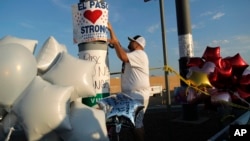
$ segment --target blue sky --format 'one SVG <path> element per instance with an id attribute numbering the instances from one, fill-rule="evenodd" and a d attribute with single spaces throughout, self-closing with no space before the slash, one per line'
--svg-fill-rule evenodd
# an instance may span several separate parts
<path id="1" fill-rule="evenodd" d="M 213 47 L 220 46 L 222 57 L 233 56 L 238 53 L 242 56 L 244 60 L 250 64 L 250 4 L 250 0 L 190 0 L 190 10 L 192 29 L 192 33 L 194 45 L 194 57 L 201 57 L 206 47 L 209 46 Z M 0 3 L 0 38 L 9 35 L 22 38 L 38 40 L 38 44 L 36 49 L 36 53 L 39 51 L 43 44 L 49 36 L 54 36 L 59 43 L 66 45 L 69 53 L 77 58 L 78 46 L 73 43 L 73 26 L 71 5 L 79 3 L 79 0 L 1 0 Z M 133 36 L 139 34 L 143 35 L 147 39 L 147 44 L 145 49 L 149 56 L 150 64 L 150 68 L 159 67 L 163 67 L 163 54 L 160 19 L 159 0 L 152 0 L 146 3 L 142 0 L 105 0 L 109 5 L 109 18 L 118 37 L 122 45 L 126 48 L 128 43 L 127 36 Z M 167 57 L 168 65 L 178 71 L 179 48 L 178 41 L 175 0 L 164 0 L 167 49 Z M 114 50 L 109 49 L 109 62 L 111 72 L 120 71 L 121 63 L 117 57 Z M 163 70 L 153 70 L 150 74 L 159 75 L 163 75 Z"/>

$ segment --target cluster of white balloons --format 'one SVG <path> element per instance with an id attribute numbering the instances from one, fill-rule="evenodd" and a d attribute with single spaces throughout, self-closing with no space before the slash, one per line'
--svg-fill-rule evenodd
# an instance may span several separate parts
<path id="1" fill-rule="evenodd" d="M 11 36 L 5 36 L 0 41 L 0 140 L 5 139 L 13 127 L 20 126 L 28 140 L 32 141 L 37 140 L 55 141 L 59 140 L 72 141 L 81 141 L 108 140 L 105 122 L 105 115 L 103 111 L 83 105 L 80 98 L 95 96 L 95 90 L 93 86 L 93 81 L 92 77 L 94 71 L 95 63 L 76 58 L 67 53 L 67 47 L 57 42 L 55 38 L 51 36 L 45 42 L 35 57 L 34 52 L 38 42 L 34 40 L 19 38 Z"/>

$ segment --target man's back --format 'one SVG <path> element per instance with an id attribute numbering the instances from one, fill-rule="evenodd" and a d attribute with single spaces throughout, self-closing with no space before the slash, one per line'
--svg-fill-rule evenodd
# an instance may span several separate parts
<path id="1" fill-rule="evenodd" d="M 149 80 L 149 63 L 148 58 L 146 54 L 143 50 L 136 50 L 128 53 L 127 54 L 129 61 L 128 63 L 124 63 L 125 66 L 123 66 L 124 70 L 122 74 L 122 78 L 121 83 L 122 87 L 122 91 L 129 94 L 130 93 L 143 93 L 141 94 L 143 97 L 136 96 L 130 95 L 133 97 L 137 99 L 141 99 L 143 98 L 144 100 L 149 98 L 150 85 Z"/>

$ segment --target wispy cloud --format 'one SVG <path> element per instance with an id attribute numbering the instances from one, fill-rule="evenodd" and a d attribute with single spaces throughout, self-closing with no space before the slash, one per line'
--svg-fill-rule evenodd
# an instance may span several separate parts
<path id="1" fill-rule="evenodd" d="M 197 29 L 198 27 L 198 26 L 194 24 L 190 27 L 193 29 Z"/>
<path id="2" fill-rule="evenodd" d="M 221 54 L 222 57 L 233 56 L 238 53 L 241 54 L 244 59 L 246 59 L 247 62 L 250 62 L 250 58 L 248 57 L 250 52 L 249 50 L 250 46 L 250 36 L 246 35 L 238 35 L 233 37 L 228 37 L 227 39 L 213 40 L 209 43 L 207 44 L 205 44 L 201 42 L 194 42 L 195 50 L 195 54 L 199 56 L 203 54 L 204 52 L 204 47 L 207 46 L 214 47 L 218 47 L 219 45 Z"/>
<path id="3" fill-rule="evenodd" d="M 167 32 L 177 32 L 177 28 L 175 27 L 176 28 L 171 27 L 173 28 L 169 28 L 168 27 Z"/>
<path id="4" fill-rule="evenodd" d="M 212 17 L 213 20 L 218 20 L 219 19 L 225 15 L 225 13 L 219 12 L 214 15 Z"/>
<path id="5" fill-rule="evenodd" d="M 193 29 L 197 29 L 204 28 L 205 27 L 204 23 L 200 22 L 201 23 L 193 24 L 192 24 L 191 28 Z"/>
<path id="6" fill-rule="evenodd" d="M 207 16 L 211 16 L 211 19 L 214 20 L 218 20 L 224 16 L 225 16 L 225 13 L 221 12 L 205 11 L 207 12 L 205 12 L 200 14 L 201 17 Z"/>
<path id="7" fill-rule="evenodd" d="M 237 36 L 232 37 L 235 39 L 233 40 L 235 40 L 242 43 L 250 43 L 250 36 L 248 35 L 239 35 Z"/>
<path id="8" fill-rule="evenodd" d="M 36 28 L 34 26 L 34 25 L 24 22 L 20 23 L 19 24 L 19 25 L 25 28 L 32 29 Z"/>
<path id="9" fill-rule="evenodd" d="M 71 7 L 67 4 L 63 1 L 65 0 L 52 0 L 53 3 L 59 7 L 67 10 L 70 10 Z"/>
<path id="10" fill-rule="evenodd" d="M 190 2 L 195 2 L 200 0 L 190 0 Z"/>
<path id="11" fill-rule="evenodd" d="M 151 25 L 150 28 L 149 26 L 147 30 L 149 33 L 153 33 L 160 28 L 160 24 L 158 23 L 153 25 Z"/>
<path id="12" fill-rule="evenodd" d="M 225 39 L 221 40 L 214 40 L 210 43 L 209 44 L 209 45 L 214 46 L 216 46 L 226 44 L 230 42 L 229 40 Z"/>
<path id="13" fill-rule="evenodd" d="M 207 11 L 205 12 L 200 14 L 200 16 L 209 16 L 215 13 L 211 11 Z"/>
<path id="14" fill-rule="evenodd" d="M 147 30 L 149 33 L 153 33 L 157 31 L 157 30 L 161 30 L 161 26 L 159 22 L 158 24 L 151 25 L 151 26 L 147 28 Z M 166 32 L 177 32 L 177 28 L 175 27 L 171 27 L 173 28 L 168 28 L 167 27 Z"/>

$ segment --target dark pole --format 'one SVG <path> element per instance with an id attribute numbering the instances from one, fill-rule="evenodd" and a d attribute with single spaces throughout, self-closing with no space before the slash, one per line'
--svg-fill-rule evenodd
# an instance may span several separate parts
<path id="1" fill-rule="evenodd" d="M 163 54 L 164 66 L 167 66 L 168 64 L 167 57 L 167 53 L 166 38 L 166 32 L 165 23 L 164 8 L 164 0 L 160 0 L 159 4 L 160 8 L 160 12 L 161 24 L 162 40 L 163 48 Z M 169 88 L 168 77 L 168 71 L 166 71 L 164 72 L 165 80 L 165 87 L 167 95 L 166 104 L 168 109 L 169 108 L 170 110 L 171 101 Z M 144 0 L 144 2 L 147 2 L 151 0 L 149 0 Z"/>
<path id="2" fill-rule="evenodd" d="M 166 95 L 167 95 L 166 99 L 166 103 L 168 115 L 167 120 L 167 127 L 168 125 L 167 130 L 168 132 L 167 136 L 167 140 L 171 141 L 172 137 L 171 122 L 171 97 L 169 89 L 168 73 L 169 72 L 165 70 L 164 72 L 165 80 Z M 164 0 L 160 0 L 159 4 L 160 8 L 161 25 L 162 32 L 162 36 L 163 52 L 164 66 L 167 67 L 168 65 L 167 51 L 166 38 L 166 31 L 165 24 L 164 7 Z"/>
<path id="3" fill-rule="evenodd" d="M 159 0 L 160 13 L 161 25 L 162 38 L 163 50 L 163 54 L 164 66 L 167 67 L 168 65 L 167 53 L 166 36 L 165 20 L 164 9 L 164 0 Z M 165 80 L 166 98 L 166 103 L 168 115 L 167 120 L 168 125 L 167 132 L 167 139 L 170 141 L 172 137 L 171 124 L 171 97 L 169 89 L 168 72 L 169 71 L 164 71 Z M 151 0 L 149 0 L 144 0 L 144 2 L 147 2 Z"/>
<path id="4" fill-rule="evenodd" d="M 193 56 L 193 44 L 191 26 L 191 22 L 190 13 L 189 0 L 175 0 L 176 4 L 177 22 L 178 31 L 179 51 L 180 56 L 179 63 L 179 67 L 180 75 L 185 79 L 188 72 L 187 61 L 188 63 L 189 58 Z M 183 119 L 186 120 L 195 120 L 198 118 L 197 115 L 197 105 L 189 104 L 184 104 L 182 105 L 183 111 Z M 181 86 L 183 87 L 187 87 L 187 85 L 183 82 L 181 80 Z"/>
<path id="5" fill-rule="evenodd" d="M 179 67 L 180 75 L 185 78 L 188 71 L 188 69 L 186 65 L 188 60 L 188 58 L 193 56 L 193 50 L 192 35 L 191 26 L 190 15 L 189 0 L 176 0 L 176 5 L 177 21 L 177 25 L 179 41 L 179 53 L 180 57 L 179 62 Z M 181 81 L 181 86 L 186 86 L 186 84 L 185 83 Z"/>
<path id="6" fill-rule="evenodd" d="M 162 36 L 163 52 L 164 62 L 164 66 L 167 66 L 168 64 L 167 59 L 168 61 L 167 57 L 167 53 L 166 38 L 165 20 L 164 11 L 164 0 L 160 0 L 160 10 L 161 24 Z M 171 104 L 171 101 L 169 89 L 168 78 L 168 71 L 165 71 L 165 86 L 167 94 L 167 97 L 166 102 L 168 108 Z"/>

